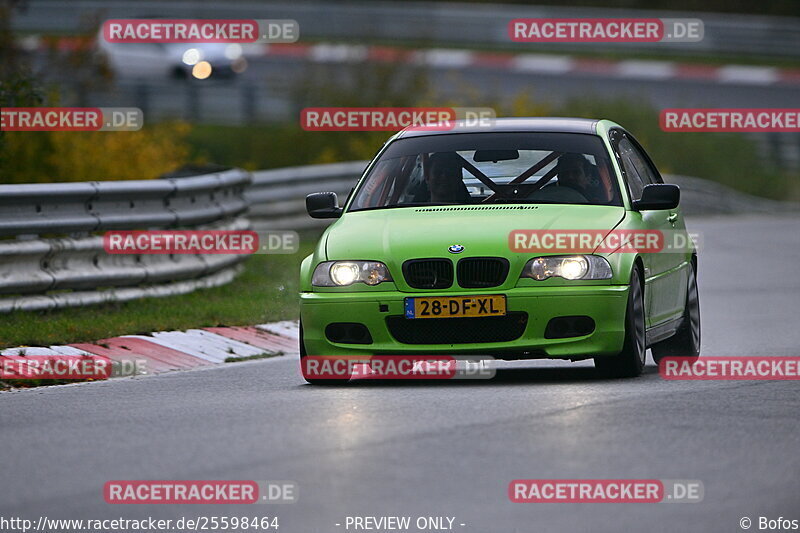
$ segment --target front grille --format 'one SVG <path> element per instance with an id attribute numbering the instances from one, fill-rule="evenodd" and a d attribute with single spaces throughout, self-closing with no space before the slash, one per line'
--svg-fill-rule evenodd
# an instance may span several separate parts
<path id="1" fill-rule="evenodd" d="M 567 338 L 588 335 L 594 331 L 595 327 L 595 322 L 590 316 L 563 316 L 552 318 L 547 324 L 544 337 L 548 339 Z"/>
<path id="2" fill-rule="evenodd" d="M 509 260 L 497 257 L 477 257 L 475 258 L 464 258 L 459 261 L 457 267 L 458 285 L 465 288 L 482 288 L 495 287 L 501 285 L 505 280 L 509 270 Z"/>
<path id="3" fill-rule="evenodd" d="M 402 268 L 405 279 L 408 285 L 413 288 L 420 289 L 442 289 L 449 288 L 453 283 L 453 267 L 452 262 L 448 259 L 417 259 L 404 262 Z"/>
<path id="4" fill-rule="evenodd" d="M 387 325 L 390 333 L 394 339 L 403 344 L 469 344 L 513 341 L 521 337 L 525 330 L 527 324 L 528 316 L 526 312 L 510 312 L 506 316 L 494 317 L 443 318 L 439 319 L 408 319 L 401 315 L 387 317 Z"/>
<path id="5" fill-rule="evenodd" d="M 327 339 L 332 342 L 337 343 L 364 344 L 372 344 L 373 340 L 368 329 L 364 324 L 358 323 L 350 323 L 340 322 L 328 324 L 325 329 L 325 334 Z"/>

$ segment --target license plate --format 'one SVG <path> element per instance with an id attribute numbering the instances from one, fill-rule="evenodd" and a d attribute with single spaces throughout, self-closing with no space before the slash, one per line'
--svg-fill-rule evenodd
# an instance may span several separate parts
<path id="1" fill-rule="evenodd" d="M 502 316 L 506 315 L 506 295 L 478 295 L 474 296 L 434 297 L 405 298 L 405 317 L 409 319 L 438 318 L 471 317 Z"/>

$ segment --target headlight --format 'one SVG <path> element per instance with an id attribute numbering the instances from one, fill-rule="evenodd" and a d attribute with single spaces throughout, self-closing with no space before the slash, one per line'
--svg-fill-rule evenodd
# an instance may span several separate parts
<path id="1" fill-rule="evenodd" d="M 523 269 L 521 276 L 541 281 L 551 277 L 561 277 L 569 280 L 610 279 L 612 275 L 611 268 L 607 260 L 602 257 L 593 255 L 575 255 L 571 256 L 552 256 L 538 257 L 528 261 Z"/>
<path id="2" fill-rule="evenodd" d="M 374 261 L 327 261 L 319 264 L 316 268 L 312 277 L 312 285 L 324 287 L 347 286 L 360 282 L 373 286 L 392 279 L 385 264 Z"/>
<path id="3" fill-rule="evenodd" d="M 191 66 L 195 65 L 202 60 L 203 56 L 202 52 L 195 48 L 190 48 L 185 51 L 182 56 L 182 60 L 185 65 Z"/>

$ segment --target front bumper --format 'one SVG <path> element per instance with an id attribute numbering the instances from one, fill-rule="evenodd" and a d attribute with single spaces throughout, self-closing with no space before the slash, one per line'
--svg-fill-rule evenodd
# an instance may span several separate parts
<path id="1" fill-rule="evenodd" d="M 310 355 L 393 355 L 410 354 L 491 355 L 498 358 L 580 358 L 598 355 L 615 355 L 622 349 L 623 344 L 628 287 L 621 285 L 570 287 L 519 287 L 504 291 L 427 292 L 423 293 L 379 292 L 337 293 L 327 292 L 300 293 L 301 314 L 306 352 Z M 404 315 L 404 298 L 418 296 L 451 296 L 470 293 L 479 294 L 505 294 L 507 298 L 507 313 L 527 313 L 527 323 L 518 339 L 501 342 L 490 342 L 411 344 L 401 342 L 393 335 L 387 323 L 387 317 Z M 545 338 L 545 329 L 551 318 L 576 315 L 589 316 L 595 321 L 595 330 L 587 335 L 559 339 Z M 326 338 L 325 329 L 328 324 L 339 322 L 360 323 L 368 327 L 372 340 L 372 344 L 348 344 L 331 342 Z M 455 320 L 451 319 L 418 319 L 413 322 L 433 320 Z"/>

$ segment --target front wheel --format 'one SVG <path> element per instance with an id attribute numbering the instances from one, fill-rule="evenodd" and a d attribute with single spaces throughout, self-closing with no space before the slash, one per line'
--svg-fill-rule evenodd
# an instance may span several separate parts
<path id="1" fill-rule="evenodd" d="M 644 302 L 641 278 L 638 268 L 634 267 L 631 274 L 627 306 L 625 322 L 625 338 L 622 351 L 618 355 L 609 357 L 598 357 L 594 359 L 595 367 L 604 375 L 617 378 L 626 377 L 635 377 L 640 375 L 644 367 L 646 354 L 645 335 L 645 319 Z"/>
<path id="2" fill-rule="evenodd" d="M 699 358 L 701 335 L 699 299 L 694 262 L 692 263 L 689 270 L 686 302 L 682 322 L 676 333 L 671 337 L 655 344 L 651 348 L 654 361 L 658 363 L 666 357 L 684 357 L 692 364 Z"/>
<path id="3" fill-rule="evenodd" d="M 299 325 L 299 342 L 300 362 L 301 372 L 307 383 L 314 385 L 342 385 L 349 382 L 349 378 L 337 379 L 323 379 L 312 377 L 307 371 L 307 365 L 303 363 L 308 355 L 305 348 L 302 320 Z"/>

